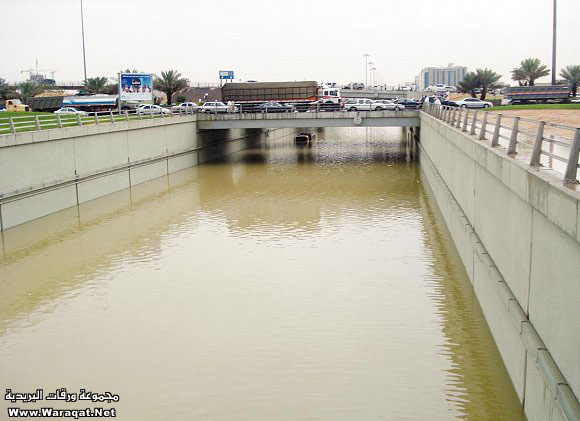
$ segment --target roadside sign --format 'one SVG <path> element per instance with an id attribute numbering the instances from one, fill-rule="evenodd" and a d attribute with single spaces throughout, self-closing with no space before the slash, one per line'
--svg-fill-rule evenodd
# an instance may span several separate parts
<path id="1" fill-rule="evenodd" d="M 119 88 L 120 100 L 126 101 L 130 100 L 141 101 L 153 101 L 153 78 L 152 74 L 138 73 L 121 73 L 119 77 Z"/>
<path id="2" fill-rule="evenodd" d="M 223 71 L 219 71 L 219 77 L 220 79 L 233 80 L 234 78 L 234 71 L 225 71 L 221 70 Z"/>

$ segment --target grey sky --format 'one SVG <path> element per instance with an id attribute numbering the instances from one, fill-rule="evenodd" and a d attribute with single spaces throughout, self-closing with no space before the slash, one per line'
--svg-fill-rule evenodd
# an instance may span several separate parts
<path id="1" fill-rule="evenodd" d="M 550 66 L 551 58 L 552 0 L 224 0 L 214 1 L 156 0 L 84 0 L 88 76 L 113 76 L 119 70 L 126 67 L 157 73 L 162 70 L 176 69 L 193 82 L 206 81 L 217 82 L 218 69 L 234 70 L 237 78 L 265 81 L 280 80 L 310 80 L 339 82 L 364 81 L 365 69 L 363 53 L 368 52 L 379 73 L 379 82 L 393 84 L 411 81 L 423 67 L 443 65 L 452 62 L 469 68 L 488 67 L 503 75 L 504 80 L 509 81 L 509 72 L 522 58 L 537 57 Z M 3 17 L 0 27 L 0 76 L 10 81 L 23 80 L 27 77 L 19 71 L 33 67 L 37 57 L 41 69 L 57 69 L 56 80 L 82 80 L 83 76 L 79 0 L 0 0 Z M 558 46 L 558 69 L 571 64 L 580 64 L 580 0 L 558 0 L 559 9 Z"/>

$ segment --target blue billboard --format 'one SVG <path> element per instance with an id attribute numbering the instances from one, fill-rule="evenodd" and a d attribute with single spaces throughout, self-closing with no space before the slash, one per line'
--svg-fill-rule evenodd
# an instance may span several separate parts
<path id="1" fill-rule="evenodd" d="M 136 73 L 121 73 L 119 81 L 119 90 L 120 100 L 127 101 L 153 101 L 153 79 L 152 74 Z"/>
<path id="2" fill-rule="evenodd" d="M 234 78 L 234 71 L 219 71 L 219 78 L 222 79 L 233 80 Z"/>

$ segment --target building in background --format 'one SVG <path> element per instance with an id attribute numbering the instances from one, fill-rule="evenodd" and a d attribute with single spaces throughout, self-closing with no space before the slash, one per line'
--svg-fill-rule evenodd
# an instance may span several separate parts
<path id="1" fill-rule="evenodd" d="M 467 72 L 467 67 L 459 66 L 455 66 L 454 63 L 449 63 L 447 67 L 425 67 L 420 73 L 418 78 L 419 85 L 421 89 L 425 89 L 431 85 L 442 84 L 450 86 L 456 86 L 464 77 Z"/>

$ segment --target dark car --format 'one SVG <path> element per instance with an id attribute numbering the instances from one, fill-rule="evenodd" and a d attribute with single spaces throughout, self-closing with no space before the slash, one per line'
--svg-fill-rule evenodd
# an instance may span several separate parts
<path id="1" fill-rule="evenodd" d="M 421 107 L 421 103 L 416 101 L 412 99 L 402 98 L 404 99 L 399 99 L 395 101 L 398 104 L 404 105 L 406 110 L 415 110 Z"/>
<path id="2" fill-rule="evenodd" d="M 459 105 L 456 102 L 448 100 L 442 99 L 440 100 L 442 105 L 454 107 L 456 107 Z"/>
<path id="3" fill-rule="evenodd" d="M 292 109 L 292 107 L 288 105 L 284 105 L 276 102 L 266 102 L 255 107 L 256 112 L 277 113 L 286 112 L 290 112 Z"/>

